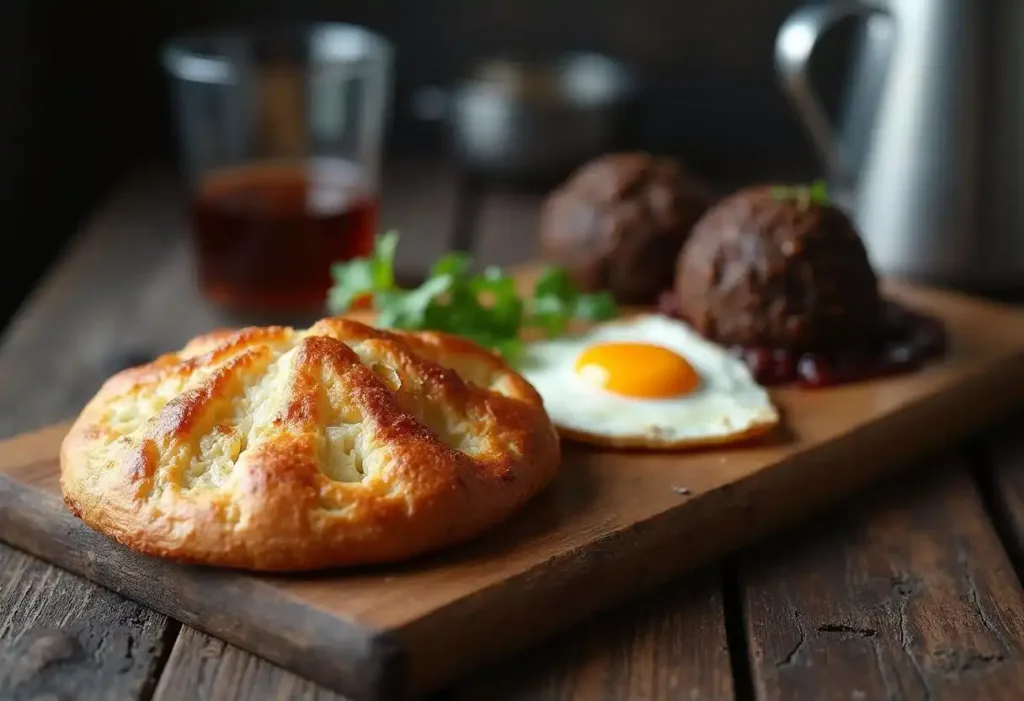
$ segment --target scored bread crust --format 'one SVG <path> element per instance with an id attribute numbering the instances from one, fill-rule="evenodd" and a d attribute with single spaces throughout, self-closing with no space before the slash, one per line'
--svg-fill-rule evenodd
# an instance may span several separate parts
<path id="1" fill-rule="evenodd" d="M 214 332 L 192 339 L 182 350 L 120 372 L 106 381 L 72 425 L 61 446 L 61 485 L 67 507 L 88 525 L 139 552 L 185 562 L 267 571 L 303 570 L 394 561 L 462 542 L 503 521 L 552 480 L 560 462 L 560 441 L 535 389 L 498 357 L 462 337 L 432 332 L 382 331 L 349 318 L 324 318 L 305 331 L 271 326 Z"/>

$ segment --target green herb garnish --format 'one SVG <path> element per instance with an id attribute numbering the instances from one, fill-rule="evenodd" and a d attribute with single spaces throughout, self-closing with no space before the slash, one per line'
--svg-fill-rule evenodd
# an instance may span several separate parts
<path id="1" fill-rule="evenodd" d="M 564 333 L 573 320 L 598 321 L 614 317 L 619 310 L 609 292 L 584 294 L 579 291 L 562 268 L 551 266 L 544 269 L 536 280 L 531 299 L 525 300 L 520 297 L 513 279 L 498 267 L 489 267 L 481 272 L 473 272 L 471 259 L 463 253 L 448 253 L 434 263 L 426 280 L 414 289 L 398 288 L 394 274 L 394 259 L 399 233 L 392 231 L 377 237 L 374 249 L 370 256 L 336 264 L 331 268 L 335 284 L 328 293 L 327 308 L 333 315 L 348 311 L 359 300 L 370 297 L 380 326 L 416 330 L 435 330 L 463 336 L 497 352 L 509 360 L 515 359 L 521 349 L 520 333 L 525 329 L 533 327 L 549 337 Z"/>
<path id="2" fill-rule="evenodd" d="M 801 209 L 805 209 L 812 203 L 822 206 L 830 205 L 830 200 L 826 182 L 819 179 L 808 185 L 780 186 L 771 187 L 772 198 L 778 201 L 787 200 L 794 200 L 798 202 Z"/>

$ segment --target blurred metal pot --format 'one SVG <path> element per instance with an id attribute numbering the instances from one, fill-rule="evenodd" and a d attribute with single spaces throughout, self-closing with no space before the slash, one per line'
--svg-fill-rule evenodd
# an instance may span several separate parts
<path id="1" fill-rule="evenodd" d="M 475 65 L 467 78 L 451 88 L 423 87 L 413 94 L 413 113 L 420 119 L 446 123 L 449 142 L 460 162 L 472 171 L 489 177 L 519 179 L 543 179 L 560 177 L 592 157 L 624 147 L 639 104 L 639 80 L 628 66 L 607 56 L 591 53 L 567 53 L 548 58 L 492 58 Z"/>

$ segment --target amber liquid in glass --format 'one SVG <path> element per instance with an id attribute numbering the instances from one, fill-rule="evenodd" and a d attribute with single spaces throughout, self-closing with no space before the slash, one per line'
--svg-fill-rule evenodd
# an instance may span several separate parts
<path id="1" fill-rule="evenodd" d="M 192 231 L 196 244 L 199 284 L 207 299 L 236 310 L 305 311 L 322 308 L 332 282 L 330 270 L 333 263 L 370 254 L 378 224 L 378 198 L 358 167 L 345 161 L 324 160 L 299 163 L 261 163 L 234 167 L 212 172 L 200 183 L 191 210 Z"/>

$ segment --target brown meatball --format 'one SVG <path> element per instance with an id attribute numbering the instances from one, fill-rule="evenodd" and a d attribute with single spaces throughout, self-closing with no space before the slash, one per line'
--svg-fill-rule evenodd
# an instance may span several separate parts
<path id="1" fill-rule="evenodd" d="M 691 228 L 712 201 L 709 189 L 688 174 L 672 159 L 637 152 L 611 154 L 596 158 L 583 166 L 547 198 L 541 214 L 540 239 L 544 257 L 554 263 L 564 266 L 576 284 L 585 291 L 608 289 L 621 304 L 652 304 L 661 292 L 671 288 L 676 256 Z"/>
<path id="2" fill-rule="evenodd" d="M 877 279 L 859 234 L 848 217 L 832 205 L 799 198 L 765 185 L 735 192 L 711 208 L 695 226 L 678 259 L 675 285 L 679 314 L 705 336 L 722 344 L 807 350 L 825 350 L 868 341 L 880 331 L 881 302 Z"/>

